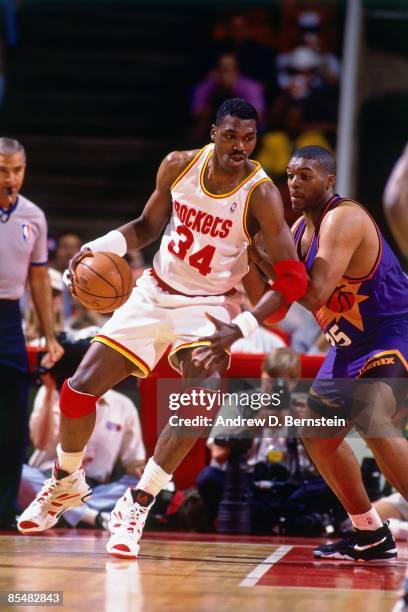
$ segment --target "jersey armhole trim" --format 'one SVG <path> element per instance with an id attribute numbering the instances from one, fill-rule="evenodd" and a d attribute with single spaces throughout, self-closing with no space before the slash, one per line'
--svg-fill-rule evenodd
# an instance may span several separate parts
<path id="1" fill-rule="evenodd" d="M 170 192 L 174 188 L 187 173 L 189 171 L 199 158 L 208 145 L 206 145 L 202 148 L 201 148 L 191 161 L 190 161 L 186 167 L 176 178 L 172 184 L 170 188 Z"/>
<path id="2" fill-rule="evenodd" d="M 268 182 L 274 182 L 268 177 L 264 177 L 258 181 L 252 186 L 248 192 L 245 203 L 244 208 L 242 220 L 244 234 L 245 234 L 248 240 L 249 244 L 252 244 L 253 240 L 249 233 L 247 226 L 247 217 L 249 206 L 250 200 L 252 193 L 256 187 L 263 183 Z"/>
<path id="3" fill-rule="evenodd" d="M 377 256 L 370 272 L 366 275 L 361 277 L 350 277 L 343 274 L 344 278 L 351 282 L 351 283 L 355 282 L 363 282 L 371 279 L 374 275 L 378 268 L 382 258 L 382 240 L 380 232 L 378 227 L 372 216 L 370 214 L 364 207 L 357 202 L 354 202 L 357 204 L 367 213 L 369 217 L 373 224 L 377 234 L 378 242 L 378 249 Z"/>
<path id="4" fill-rule="evenodd" d="M 383 248 L 381 234 L 378 226 L 372 215 L 369 212 L 361 203 L 351 198 L 344 198 L 337 194 L 336 194 L 332 197 L 337 197 L 339 201 L 335 202 L 335 207 L 336 207 L 343 202 L 351 202 L 359 206 L 368 216 L 372 222 L 376 231 L 378 240 L 378 250 L 376 259 L 369 273 L 361 277 L 351 277 L 344 274 L 342 277 L 351 283 L 360 283 L 371 279 L 374 275 L 381 261 Z M 329 210 L 329 206 L 326 206 L 320 221 L 319 230 L 320 232 L 320 225 L 323 220 L 323 218 Z M 333 198 L 327 203 L 331 206 L 333 203 Z M 317 231 L 317 238 L 319 234 Z"/>
<path id="5" fill-rule="evenodd" d="M 30 265 L 33 266 L 39 267 L 42 266 L 46 266 L 48 265 L 48 261 L 44 261 L 42 262 L 30 262 Z"/>

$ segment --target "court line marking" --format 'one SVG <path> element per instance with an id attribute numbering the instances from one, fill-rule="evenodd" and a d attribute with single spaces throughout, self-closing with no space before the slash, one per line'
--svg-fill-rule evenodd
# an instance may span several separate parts
<path id="1" fill-rule="evenodd" d="M 241 587 L 254 587 L 257 583 L 268 570 L 285 556 L 288 552 L 295 547 L 291 545 L 282 545 L 277 548 L 272 554 L 254 568 L 239 585 Z"/>

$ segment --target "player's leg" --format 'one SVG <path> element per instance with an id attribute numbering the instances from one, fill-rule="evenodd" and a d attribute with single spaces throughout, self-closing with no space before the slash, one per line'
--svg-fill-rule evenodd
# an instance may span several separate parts
<path id="1" fill-rule="evenodd" d="M 395 539 L 407 540 L 408 536 L 408 523 L 403 518 L 401 512 L 407 512 L 408 504 L 406 500 L 408 496 L 408 443 L 399 426 L 394 424 L 394 416 L 397 411 L 397 398 L 401 398 L 401 394 L 390 379 L 387 383 L 379 380 L 364 384 L 364 379 L 357 391 L 361 403 L 366 402 L 367 408 L 367 414 L 363 413 L 360 417 L 362 421 L 361 433 L 372 451 L 380 469 L 390 484 L 400 492 L 378 501 L 373 505 L 383 520 L 389 519 L 389 527 Z M 405 394 L 403 386 L 398 379 L 399 391 Z"/>
<path id="2" fill-rule="evenodd" d="M 198 427 L 171 426 L 167 424 L 160 435 L 155 448 L 154 454 L 147 463 L 145 469 L 136 489 L 128 489 L 124 496 L 117 503 L 112 513 L 109 525 L 111 536 L 107 545 L 107 551 L 114 556 L 128 558 L 136 558 L 140 547 L 139 543 L 148 513 L 154 502 L 156 496 L 166 485 L 170 481 L 172 474 L 196 442 L 203 430 Z M 221 378 L 228 366 L 230 356 L 226 355 L 224 359 L 217 364 L 217 371 L 213 372 L 210 379 L 208 372 L 194 365 L 191 358 L 192 349 L 186 349 L 179 352 L 178 358 L 183 378 L 183 390 L 187 391 L 191 386 L 192 381 L 197 381 L 197 386 L 206 390 L 215 390 L 214 387 Z"/>
<path id="3" fill-rule="evenodd" d="M 328 485 L 338 498 L 349 515 L 354 528 L 354 536 L 329 545 L 323 545 L 314 550 L 314 555 L 319 558 L 362 560 L 392 559 L 397 556 L 395 544 L 388 526 L 383 523 L 367 494 L 362 479 L 360 466 L 350 447 L 345 440 L 320 438 L 303 436 L 303 441 L 314 463 Z"/>
<path id="4" fill-rule="evenodd" d="M 373 453 L 378 465 L 388 482 L 399 491 L 404 498 L 408 498 L 408 442 L 398 425 L 394 421 L 394 417 L 397 412 L 397 397 L 402 398 L 405 394 L 404 381 L 395 379 L 366 381 L 363 377 L 356 391 L 356 398 L 362 407 L 357 416 L 360 432 Z"/>
<path id="5" fill-rule="evenodd" d="M 396 557 L 396 547 L 388 526 L 383 524 L 377 512 L 373 507 L 363 484 L 360 466 L 350 447 L 343 438 L 347 430 L 347 426 L 344 431 L 337 431 L 335 436 L 327 435 L 324 429 L 316 428 L 316 432 L 305 430 L 303 434 L 305 445 L 322 476 L 341 502 L 350 517 L 355 531 L 353 537 L 330 545 L 319 546 L 314 552 L 315 556 L 327 558 L 358 560 L 389 559 Z M 333 405 L 340 406 L 340 411 L 336 416 L 347 415 L 348 428 L 353 425 L 353 415 L 361 416 L 359 399 L 353 397 L 355 393 L 355 384 L 351 377 L 357 367 L 358 359 L 354 365 L 351 359 L 346 364 L 340 355 L 330 355 L 319 374 L 323 380 L 318 379 L 314 382 L 308 408 L 318 416 L 333 416 Z"/>
<path id="6" fill-rule="evenodd" d="M 65 511 L 80 506 L 90 498 L 92 491 L 86 482 L 82 464 L 86 444 L 93 430 L 95 419 L 96 404 L 98 397 L 132 373 L 136 366 L 122 354 L 100 343 L 93 343 L 86 354 L 77 371 L 69 382 L 65 381 L 60 400 L 61 417 L 60 426 L 61 442 L 57 450 L 58 460 L 54 468 L 52 476 L 44 484 L 35 499 L 21 515 L 18 524 L 19 530 L 23 533 L 36 533 L 52 527 Z"/>
<path id="7" fill-rule="evenodd" d="M 346 441 L 341 438 L 335 438 L 331 439 L 307 437 L 303 434 L 302 439 L 312 460 L 322 476 L 349 514 L 358 515 L 366 512 L 371 508 L 371 503 L 365 490 L 362 479 L 360 466 L 352 450 Z"/>
<path id="8" fill-rule="evenodd" d="M 96 408 L 92 409 L 92 404 L 96 403 L 96 399 L 101 396 L 118 383 L 133 373 L 136 369 L 135 364 L 118 351 L 98 342 L 93 342 L 84 357 L 75 373 L 69 381 L 69 387 L 65 389 L 65 396 L 61 396 L 61 411 L 60 428 L 61 448 L 67 453 L 78 453 L 82 452 L 93 430 L 95 422 Z"/>
<path id="9" fill-rule="evenodd" d="M 303 428 L 302 433 L 303 442 L 318 470 L 345 508 L 351 514 L 361 514 L 367 512 L 371 505 L 362 481 L 360 466 L 350 447 L 344 439 L 351 427 L 349 420 L 349 414 L 354 388 L 354 382 L 350 380 L 350 385 L 343 379 L 348 375 L 340 357 L 334 350 L 330 349 L 312 386 L 308 401 L 307 415 L 309 418 L 330 417 L 346 417 L 346 423 L 345 427 L 327 428 L 313 427 Z"/>
<path id="10" fill-rule="evenodd" d="M 140 539 L 147 516 L 156 496 L 170 480 L 173 472 L 195 443 L 201 432 L 198 427 L 189 428 L 173 427 L 168 424 L 161 433 L 154 452 L 154 456 L 149 459 L 136 489 L 128 489 L 125 494 L 117 503 L 111 515 L 109 526 L 111 537 L 107 545 L 107 551 L 114 556 L 133 558 L 137 557 Z M 220 381 L 230 359 L 226 354 L 214 368 L 209 380 L 209 373 L 192 363 L 192 350 L 198 345 L 197 339 L 212 334 L 213 326 L 205 316 L 205 311 L 227 322 L 238 313 L 239 307 L 235 302 L 236 298 L 227 299 L 221 297 L 218 304 L 214 304 L 214 298 L 209 302 L 204 299 L 198 303 L 196 297 L 188 304 L 184 297 L 180 302 L 180 296 L 172 296 L 155 289 L 156 294 L 155 303 L 163 299 L 164 311 L 164 337 L 174 336 L 174 343 L 169 358 L 171 365 L 183 375 L 183 390 L 193 387 L 203 387 L 213 389 L 216 381 Z"/>
<path id="11" fill-rule="evenodd" d="M 166 472 L 172 474 L 193 446 L 203 430 L 198 427 L 185 427 L 180 426 L 174 427 L 167 424 L 159 438 L 154 451 L 154 460 Z M 210 374 L 205 370 L 194 365 L 191 359 L 192 349 L 185 349 L 179 352 L 179 361 L 183 379 L 182 391 L 188 391 L 192 385 L 200 387 L 209 392 L 214 391 L 218 388 L 222 377 L 228 366 L 229 360 L 229 356 L 226 354 L 224 359 L 218 363 L 217 370 Z M 197 380 L 197 386 L 193 383 Z M 141 481 L 143 481 L 143 475 Z"/>

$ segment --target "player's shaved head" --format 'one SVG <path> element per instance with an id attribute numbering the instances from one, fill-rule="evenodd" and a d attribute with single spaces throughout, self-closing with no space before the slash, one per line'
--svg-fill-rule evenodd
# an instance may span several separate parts
<path id="1" fill-rule="evenodd" d="M 217 126 L 221 124 L 226 116 L 231 116 L 247 120 L 254 120 L 257 124 L 258 120 L 258 113 L 254 106 L 245 100 L 240 98 L 232 98 L 224 101 L 217 110 L 215 125 Z"/>
<path id="2" fill-rule="evenodd" d="M 331 152 L 327 149 L 321 146 L 315 145 L 310 145 L 312 146 L 307 146 L 297 149 L 293 154 L 291 159 L 308 159 L 317 161 L 327 172 L 329 174 L 336 176 L 336 161 L 334 157 Z"/>

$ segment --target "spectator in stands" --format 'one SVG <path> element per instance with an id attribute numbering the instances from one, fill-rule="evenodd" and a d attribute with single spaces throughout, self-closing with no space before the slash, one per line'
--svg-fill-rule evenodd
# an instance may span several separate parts
<path id="1" fill-rule="evenodd" d="M 81 330 L 87 328 L 94 328 L 95 333 L 103 324 L 108 316 L 106 316 L 86 308 L 76 301 L 73 298 L 67 287 L 63 284 L 63 305 L 64 329 Z M 52 259 L 52 264 L 56 270 L 63 274 L 68 267 L 69 261 L 80 248 L 82 243 L 82 239 L 80 235 L 74 231 L 70 230 L 66 230 L 57 237 L 55 252 Z"/>
<path id="2" fill-rule="evenodd" d="M 40 321 L 48 352 L 44 358 L 48 365 L 57 362 L 64 352 L 56 338 L 53 328 L 51 305 L 51 290 L 47 267 L 47 226 L 44 214 L 36 205 L 21 195 L 26 166 L 26 154 L 22 144 L 11 138 L 0 138 L 0 349 L 0 475 L 0 529 L 12 529 L 16 511 L 16 498 L 26 446 L 28 411 L 28 394 L 29 386 L 27 357 L 22 329 L 19 301 L 24 293 L 27 281 L 30 287 L 36 312 Z"/>
<path id="3" fill-rule="evenodd" d="M 144 270 L 148 267 L 145 261 L 142 251 L 138 250 L 139 251 L 134 251 L 125 255 L 125 259 L 128 263 L 131 269 L 133 274 L 134 279 L 135 283 L 139 277 L 143 274 Z"/>
<path id="4" fill-rule="evenodd" d="M 402 495 L 397 492 L 380 499 L 373 503 L 374 508 L 376 509 L 383 521 L 388 520 L 390 529 L 395 539 L 400 540 L 408 540 L 408 501 L 402 497 Z"/>
<path id="5" fill-rule="evenodd" d="M 259 115 L 259 124 L 261 127 L 265 116 L 265 103 L 263 86 L 258 82 L 245 76 L 241 73 L 237 57 L 234 53 L 223 53 L 218 59 L 215 69 L 210 71 L 205 79 L 195 87 L 193 92 L 192 113 L 196 123 L 193 134 L 195 139 L 202 139 L 207 130 L 211 119 L 215 114 L 215 110 L 226 98 L 239 97 L 244 99 L 255 107 Z"/>
<path id="6" fill-rule="evenodd" d="M 303 109 L 303 123 L 304 129 L 317 129 L 329 135 L 335 133 L 337 117 L 338 90 L 325 82 L 321 68 L 323 60 L 319 53 L 307 46 L 299 46 L 289 53 L 278 57 L 278 82 L 281 92 L 271 106 L 269 115 L 272 126 L 276 126 L 284 108 L 292 103 L 296 103 Z"/>
<path id="7" fill-rule="evenodd" d="M 218 40 L 214 43 L 211 55 L 211 58 L 215 64 L 218 57 L 226 53 L 232 53 L 236 55 L 242 74 L 269 87 L 275 84 L 275 53 L 272 47 L 265 44 L 253 38 L 249 25 L 247 15 L 242 13 L 236 13 L 225 20 L 222 24 L 218 24 Z"/>
<path id="8" fill-rule="evenodd" d="M 70 260 L 76 252 L 77 253 L 81 246 L 83 241 L 80 235 L 74 231 L 66 230 L 58 236 L 56 246 L 55 254 L 51 265 L 62 274 L 67 268 Z M 64 286 L 63 290 L 64 318 L 67 319 L 73 315 L 74 307 L 74 301 L 68 289 Z"/>
<path id="9" fill-rule="evenodd" d="M 321 33 L 317 31 L 305 31 L 301 36 L 301 46 L 308 48 L 319 54 L 320 59 L 319 72 L 324 83 L 328 85 L 337 87 L 339 82 L 341 65 L 338 57 L 333 53 L 324 49 Z"/>
<path id="10" fill-rule="evenodd" d="M 74 527 L 81 522 L 94 527 L 107 528 L 108 513 L 112 510 L 117 500 L 129 486 L 136 486 L 145 465 L 145 451 L 137 409 L 131 400 L 121 393 L 110 390 L 98 400 L 95 429 L 88 443 L 84 461 L 90 486 L 93 487 L 93 494 L 88 503 L 65 513 L 64 518 L 68 524 Z M 35 449 L 27 465 L 23 465 L 22 482 L 20 493 L 20 502 L 24 508 L 31 502 L 34 496 L 42 488 L 45 475 L 50 474 L 56 459 L 56 447 L 59 435 L 59 395 L 55 379 L 49 372 L 42 377 L 43 383 L 36 396 L 30 420 L 30 435 Z M 125 471 L 125 475 L 116 480 L 111 480 L 114 468 L 119 459 Z"/>
<path id="11" fill-rule="evenodd" d="M 211 453 L 210 465 L 206 466 L 199 474 L 197 480 L 197 486 L 207 509 L 209 517 L 212 522 L 216 519 L 218 508 L 226 485 L 226 473 L 230 452 L 230 446 L 227 440 L 239 437 L 243 438 L 246 431 L 239 427 L 226 428 L 221 426 L 215 426 L 212 430 L 207 443 Z M 290 349 L 286 347 L 277 349 L 265 356 L 262 367 L 260 388 L 253 390 L 253 393 L 272 393 L 274 382 L 278 379 L 284 379 L 288 384 L 288 392 L 293 391 L 300 374 L 301 369 L 299 356 Z M 254 430 L 247 430 L 247 437 L 253 439 L 253 443 L 246 457 L 247 466 L 249 470 L 253 470 L 255 464 L 266 460 L 272 442 L 270 429 L 266 428 L 256 432 L 258 436 L 254 437 Z M 221 407 L 220 414 L 228 418 L 242 415 L 243 408 L 240 403 L 231 403 Z M 272 410 L 268 408 L 268 414 L 278 414 Z M 225 443 L 220 443 L 221 439 L 225 439 Z M 250 407 L 248 412 L 253 412 Z M 276 430 L 274 434 L 276 440 Z M 284 410 L 288 409 L 285 405 Z"/>
<path id="12" fill-rule="evenodd" d="M 298 148 L 310 145 L 319 145 L 330 149 L 329 144 L 323 133 L 317 130 L 304 129 L 304 113 L 302 105 L 298 102 L 292 100 L 289 105 L 284 107 L 282 114 L 281 124 L 281 128 L 272 131 L 268 131 L 263 135 L 261 148 L 257 158 L 261 165 L 265 168 L 276 183 L 286 183 L 287 179 L 286 172 L 288 163 L 294 151 Z"/>

